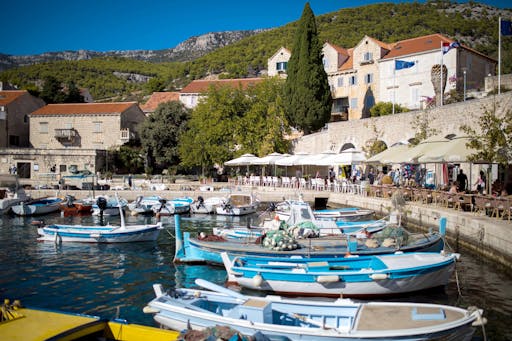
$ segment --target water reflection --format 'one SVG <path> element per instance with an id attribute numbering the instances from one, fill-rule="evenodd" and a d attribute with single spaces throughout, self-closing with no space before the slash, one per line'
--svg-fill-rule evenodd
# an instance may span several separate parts
<path id="1" fill-rule="evenodd" d="M 0 216 L 0 247 L 2 251 L 2 260 L 0 264 L 0 292 L 2 298 L 19 299 L 27 305 L 81 313 L 100 315 L 107 318 L 113 317 L 119 312 L 120 316 L 137 323 L 155 325 L 151 316 L 143 313 L 142 309 L 147 302 L 154 298 L 152 284 L 160 283 L 167 289 L 178 287 L 196 287 L 194 280 L 199 277 L 223 285 L 226 278 L 225 269 L 216 266 L 174 264 L 174 217 L 162 217 L 164 228 L 157 241 L 128 244 L 96 244 L 37 242 L 37 229 L 31 222 L 42 219 L 47 223 L 94 224 L 96 217 L 63 217 L 56 214 L 40 217 Z M 393 298 L 388 300 L 429 302 L 462 306 L 474 305 L 484 309 L 489 322 L 486 329 L 488 339 L 497 340 L 512 339 L 510 328 L 512 324 L 512 277 L 503 269 L 461 250 L 461 261 L 457 264 L 458 286 L 455 275 L 446 288 Z M 243 217 L 187 216 L 181 221 L 182 229 L 191 232 L 208 231 L 214 226 L 221 227 L 227 225 L 246 225 L 248 221 L 255 222 L 258 215 Z M 126 215 L 126 224 L 154 223 L 156 219 L 150 216 L 136 216 Z M 120 217 L 105 217 L 107 223 L 114 225 L 120 224 Z"/>

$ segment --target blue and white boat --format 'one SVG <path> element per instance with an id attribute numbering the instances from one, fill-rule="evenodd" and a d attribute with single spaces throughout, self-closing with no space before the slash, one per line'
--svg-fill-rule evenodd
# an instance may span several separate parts
<path id="1" fill-rule="evenodd" d="M 89 200 L 93 202 L 92 207 L 92 215 L 95 216 L 103 215 L 106 216 L 116 216 L 126 209 L 128 202 L 126 199 L 122 198 L 114 197 L 106 195 L 100 195 L 95 198 Z M 118 206 L 121 206 L 121 212 Z"/>
<path id="2" fill-rule="evenodd" d="M 153 208 L 155 205 L 159 205 L 163 202 L 166 202 L 166 200 L 160 196 L 155 195 L 153 196 L 138 196 L 134 201 L 130 202 L 127 206 L 130 211 L 132 215 L 141 214 L 153 214 Z"/>
<path id="3" fill-rule="evenodd" d="M 23 187 L 19 183 L 17 175 L 9 174 L 0 174 L 0 214 L 8 213 L 11 209 L 12 206 L 17 205 L 30 200 L 31 198 L 26 193 Z"/>
<path id="4" fill-rule="evenodd" d="M 350 255 L 344 258 L 326 258 L 308 259 L 304 258 L 250 257 L 237 257 L 231 260 L 225 252 L 221 254 L 228 276 L 228 281 L 249 289 L 274 292 L 287 295 L 343 297 L 363 297 L 402 294 L 446 285 L 453 273 L 458 254 L 432 253 L 400 253 L 382 255 L 354 256 Z"/>
<path id="5" fill-rule="evenodd" d="M 229 238 L 257 238 L 263 235 L 270 230 L 286 230 L 292 234 L 304 234 L 306 229 L 309 237 L 328 236 L 336 235 L 339 236 L 357 236 L 361 238 L 365 238 L 373 233 L 380 231 L 386 227 L 388 223 L 385 219 L 378 220 L 362 221 L 335 221 L 332 219 L 327 219 L 321 220 L 316 218 L 311 207 L 307 202 L 299 201 L 289 202 L 289 214 L 287 220 L 281 222 L 279 214 L 275 214 L 274 219 L 270 220 L 264 221 L 261 227 L 235 227 L 213 228 L 213 234 Z"/>
<path id="6" fill-rule="evenodd" d="M 373 235 L 371 239 L 344 238 L 339 236 L 330 236 L 315 238 L 297 239 L 293 249 L 286 251 L 278 251 L 263 246 L 261 241 L 252 239 L 227 240 L 214 236 L 192 238 L 190 232 L 181 232 L 179 214 L 175 218 L 175 230 L 176 244 L 174 261 L 185 263 L 207 263 L 222 264 L 221 252 L 227 252 L 230 257 L 243 256 L 258 256 L 281 257 L 300 256 L 305 258 L 332 257 L 342 257 L 348 252 L 355 255 L 382 254 L 393 253 L 397 251 L 410 252 L 439 252 L 444 248 L 443 234 L 437 232 L 421 233 L 411 233 L 401 227 L 389 227 L 392 232 L 386 231 L 386 237 L 376 237 L 380 232 Z M 443 224 L 447 221 L 443 217 L 440 221 L 440 230 L 444 232 Z M 377 245 L 372 245 L 367 242 L 371 240 Z"/>
<path id="7" fill-rule="evenodd" d="M 81 225 L 53 224 L 45 226 L 41 222 L 37 229 L 40 236 L 37 240 L 44 241 L 52 241 L 56 243 L 67 242 L 104 243 L 123 243 L 134 242 L 153 241 L 158 238 L 160 231 L 163 227 L 161 221 L 156 224 L 134 225 L 126 225 L 120 201 L 117 208 L 121 218 L 121 226 L 109 225 L 104 226 L 98 225 L 87 226 Z"/>
<path id="8" fill-rule="evenodd" d="M 251 214 L 257 212 L 258 203 L 252 194 L 242 193 L 230 193 L 221 204 L 216 207 L 216 213 L 219 215 L 235 216 L 239 216 Z"/>
<path id="9" fill-rule="evenodd" d="M 379 341 L 400 340 L 470 340 L 475 330 L 474 325 L 484 324 L 483 311 L 477 308 L 465 309 L 444 305 L 422 303 L 374 302 L 355 302 L 348 299 L 339 299 L 331 301 L 289 299 L 277 296 L 256 297 L 244 295 L 206 281 L 199 279 L 195 283 L 210 290 L 189 289 L 179 288 L 166 294 L 160 284 L 153 285 L 156 297 L 144 308 L 144 312 L 154 314 L 155 321 L 168 328 L 175 330 L 196 329 L 200 330 L 217 326 L 228 326 L 247 336 L 251 336 L 258 332 L 272 340 L 360 341 L 365 340 Z"/>
<path id="10" fill-rule="evenodd" d="M 371 210 L 354 207 L 346 207 L 342 208 L 334 208 L 318 210 L 312 210 L 314 217 L 318 220 L 350 221 L 371 220 L 375 217 L 375 211 Z M 286 200 L 275 205 L 275 211 L 281 220 L 287 220 L 290 216 L 293 206 L 300 205 L 310 205 L 302 200 Z"/>
<path id="11" fill-rule="evenodd" d="M 42 215 L 58 211 L 60 210 L 60 205 L 63 201 L 63 199 L 58 197 L 47 197 L 45 198 L 37 199 L 20 203 L 11 207 L 12 210 L 16 215 L 23 216 Z"/>
<path id="12" fill-rule="evenodd" d="M 189 197 L 181 197 L 172 199 L 160 201 L 159 203 L 152 206 L 153 211 L 156 215 L 161 216 L 179 214 L 187 213 L 190 211 L 190 207 L 194 200 L 193 198 Z"/>

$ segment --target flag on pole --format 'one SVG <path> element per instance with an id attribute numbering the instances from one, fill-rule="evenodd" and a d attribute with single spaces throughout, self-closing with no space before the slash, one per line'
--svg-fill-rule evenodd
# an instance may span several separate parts
<path id="1" fill-rule="evenodd" d="M 501 19 L 501 35 L 504 36 L 508 36 L 512 35 L 512 21 L 508 20 L 505 20 Z"/>
<path id="2" fill-rule="evenodd" d="M 395 70 L 399 70 L 409 68 L 414 66 L 415 64 L 415 62 L 411 62 L 402 60 L 395 60 Z"/>
<path id="3" fill-rule="evenodd" d="M 451 43 L 445 42 L 442 43 L 442 50 L 443 54 L 445 54 L 451 50 L 452 48 L 456 48 L 460 47 L 460 45 L 457 41 Z"/>

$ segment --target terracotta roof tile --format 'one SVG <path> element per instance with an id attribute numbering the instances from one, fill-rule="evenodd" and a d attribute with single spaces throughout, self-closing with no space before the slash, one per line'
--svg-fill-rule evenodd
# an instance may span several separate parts
<path id="1" fill-rule="evenodd" d="M 441 50 L 441 42 L 446 42 L 450 43 L 455 41 L 439 34 L 433 34 L 400 41 L 390 45 L 392 46 L 389 53 L 381 59 L 391 59 L 412 54 L 415 54 L 428 51 L 437 50 L 435 49 Z"/>
<path id="2" fill-rule="evenodd" d="M 138 103 L 135 102 L 115 102 L 111 103 L 81 103 L 59 104 L 49 104 L 31 113 L 31 115 L 71 115 L 104 114 L 120 114 Z"/>
<path id="3" fill-rule="evenodd" d="M 340 66 L 339 70 L 342 71 L 353 69 L 353 48 L 351 48 L 346 50 L 348 54 L 349 58 Z"/>
<path id="4" fill-rule="evenodd" d="M 21 96 L 22 96 L 29 93 L 25 90 L 2 90 L 4 91 L 0 91 L 0 105 L 4 106 L 9 104 L 16 99 Z"/>
<path id="5" fill-rule="evenodd" d="M 179 92 L 182 93 L 206 93 L 210 86 L 220 87 L 225 86 L 236 88 L 240 86 L 244 89 L 251 85 L 253 85 L 263 81 L 263 78 L 244 78 L 240 79 L 233 79 L 211 80 L 195 80 L 190 83 Z"/>
<path id="6" fill-rule="evenodd" d="M 159 104 L 171 101 L 179 101 L 179 92 L 154 92 L 145 104 L 140 106 L 143 111 L 146 112 L 154 112 L 158 106 Z"/>

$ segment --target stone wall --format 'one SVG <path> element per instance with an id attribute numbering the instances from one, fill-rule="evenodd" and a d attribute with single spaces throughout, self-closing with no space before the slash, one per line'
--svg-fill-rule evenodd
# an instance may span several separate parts
<path id="1" fill-rule="evenodd" d="M 478 130 L 477 117 L 486 110 L 492 110 L 496 105 L 498 117 L 502 115 L 508 110 L 512 110 L 512 91 L 498 95 L 446 105 L 428 110 L 420 110 L 373 118 L 329 123 L 327 128 L 319 132 L 301 137 L 294 144 L 294 151 L 313 153 L 321 153 L 328 149 L 339 152 L 345 144 L 353 144 L 355 148 L 361 150 L 367 141 L 376 138 L 375 128 L 378 132 L 380 138 L 388 147 L 397 142 L 409 140 L 416 134 L 412 124 L 417 115 L 429 121 L 429 127 L 437 130 L 441 134 L 452 134 L 461 135 L 460 126 L 464 124 L 472 126 Z"/>

